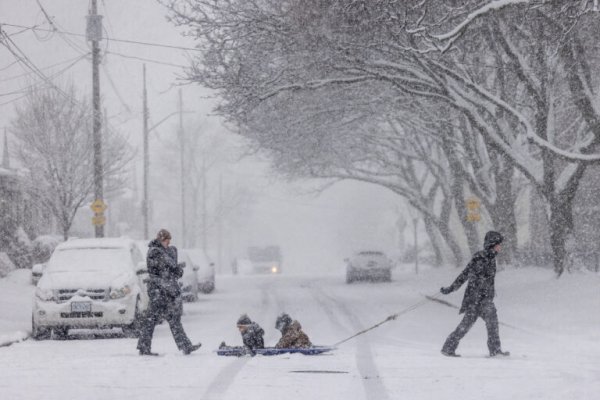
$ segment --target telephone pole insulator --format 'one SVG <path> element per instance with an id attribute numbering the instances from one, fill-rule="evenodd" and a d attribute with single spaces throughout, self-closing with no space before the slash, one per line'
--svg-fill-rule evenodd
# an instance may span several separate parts
<path id="1" fill-rule="evenodd" d="M 86 16 L 87 24 L 86 33 L 86 37 L 87 41 L 98 41 L 102 40 L 103 27 L 102 26 L 102 16 L 93 14 Z"/>

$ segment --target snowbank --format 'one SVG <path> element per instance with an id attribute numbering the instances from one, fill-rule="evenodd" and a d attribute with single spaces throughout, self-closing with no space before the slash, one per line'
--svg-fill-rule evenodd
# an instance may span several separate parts
<path id="1" fill-rule="evenodd" d="M 31 283 L 31 270 L 18 269 L 11 272 L 4 278 L 0 279 L 0 346 L 5 346 L 15 342 L 24 340 L 29 336 L 31 329 L 31 315 L 34 287 Z"/>

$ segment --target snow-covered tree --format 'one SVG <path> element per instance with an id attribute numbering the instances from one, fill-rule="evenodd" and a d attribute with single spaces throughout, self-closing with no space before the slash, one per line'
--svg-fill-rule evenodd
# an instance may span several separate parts
<path id="1" fill-rule="evenodd" d="M 85 100 L 77 97 L 73 86 L 62 90 L 50 88 L 29 93 L 23 104 L 17 107 L 11 130 L 19 142 L 16 153 L 21 164 L 29 175 L 28 191 L 38 204 L 48 208 L 60 224 L 64 238 L 68 238 L 68 233 L 76 213 L 85 202 L 90 200 L 94 187 L 93 158 L 93 142 L 91 126 L 91 109 Z M 119 177 L 123 172 L 123 166 L 129 161 L 130 153 L 123 137 L 111 130 L 104 130 L 106 146 L 103 150 L 104 168 L 104 176 L 114 187 L 106 187 L 105 191 L 114 190 L 119 184 Z"/>
<path id="2" fill-rule="evenodd" d="M 422 127 L 438 123 L 436 136 L 446 141 L 443 161 L 435 150 L 419 159 L 425 166 L 435 161 L 452 163 L 453 188 L 442 193 L 460 197 L 462 182 L 481 198 L 495 227 L 506 233 L 509 250 L 516 248 L 515 185 L 526 179 L 543 198 L 548 216 L 555 271 L 561 274 L 565 255 L 564 240 L 572 227 L 572 202 L 582 175 L 589 164 L 597 162 L 598 118 L 593 99 L 595 82 L 590 61 L 598 51 L 593 44 L 598 15 L 591 12 L 591 2 L 533 1 L 526 0 L 446 2 L 374 0 L 303 0 L 250 2 L 203 0 L 166 0 L 174 23 L 190 27 L 189 34 L 197 36 L 209 50 L 190 70 L 190 80 L 199 81 L 220 92 L 224 100 L 218 110 L 252 139 L 276 124 L 280 131 L 257 143 L 271 152 L 274 159 L 288 159 L 283 172 L 308 161 L 311 175 L 321 176 L 333 153 L 320 150 L 329 141 L 338 141 L 358 132 L 379 131 L 380 121 L 388 117 L 392 108 L 395 121 L 417 120 L 416 135 L 424 135 Z M 348 162 L 361 151 L 371 169 L 364 169 L 364 163 L 346 163 L 346 178 L 379 180 L 389 171 L 372 161 L 380 155 L 378 148 L 361 144 L 354 150 L 341 146 L 337 157 Z M 325 132 L 334 124 L 345 124 L 362 104 L 370 104 L 373 117 L 349 128 Z M 328 120 L 327 129 L 308 124 L 321 106 Z M 291 157 L 299 146 L 312 150 L 311 156 L 299 160 Z M 335 113 L 333 105 L 342 91 L 344 102 Z M 306 132 L 291 133 L 294 124 L 307 126 Z M 280 135 L 278 152 L 267 143 Z M 450 213 L 441 197 L 436 197 L 436 205 Z M 404 104 L 417 101 L 421 108 L 416 110 Z M 437 179 L 441 191 L 448 179 Z M 441 110 L 432 118 L 431 110 Z"/>

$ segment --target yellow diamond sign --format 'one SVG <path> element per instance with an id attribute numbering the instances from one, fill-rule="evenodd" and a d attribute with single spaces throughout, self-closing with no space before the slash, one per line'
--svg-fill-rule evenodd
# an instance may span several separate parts
<path id="1" fill-rule="evenodd" d="M 93 217 L 92 218 L 92 224 L 95 226 L 100 226 L 105 225 L 106 221 L 106 218 L 103 216 L 105 215 L 97 215 Z"/>
<path id="2" fill-rule="evenodd" d="M 103 212 L 107 209 L 107 205 L 100 199 L 96 199 L 90 206 L 91 210 L 95 212 L 93 213 L 99 214 Z"/>

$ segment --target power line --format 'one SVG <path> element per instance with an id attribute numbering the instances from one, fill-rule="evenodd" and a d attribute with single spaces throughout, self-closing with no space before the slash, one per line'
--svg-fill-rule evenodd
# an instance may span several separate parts
<path id="1" fill-rule="evenodd" d="M 123 39 L 110 38 L 111 41 L 133 44 L 149 46 L 175 49 L 193 51 L 202 51 L 202 49 L 198 48 L 187 47 L 181 46 L 162 44 L 158 43 L 137 41 L 133 40 Z M 13 27 L 20 28 L 26 28 L 35 31 L 58 32 L 56 33 L 67 35 L 81 37 L 86 37 L 86 35 L 82 34 L 64 31 L 58 30 L 57 29 L 53 30 L 41 28 L 38 28 L 34 26 L 29 27 L 27 26 L 14 24 L 4 23 L 0 23 L 0 25 Z"/>
<path id="2" fill-rule="evenodd" d="M 47 77 L 48 80 L 53 79 L 61 75 L 75 65 L 80 61 L 86 57 L 81 55 L 74 60 L 69 60 L 73 62 L 66 67 Z M 16 91 L 5 93 L 0 93 L 0 97 L 5 96 L 24 93 L 26 94 L 29 89 L 34 88 L 45 82 L 39 82 L 31 85 L 25 88 Z M 30 72 L 22 75 L 29 75 L 33 72 Z"/>
<path id="3" fill-rule="evenodd" d="M 105 53 L 129 59 L 133 59 L 148 62 L 157 64 L 162 65 L 175 67 L 180 68 L 186 68 L 187 66 L 171 63 L 156 60 L 140 57 L 134 56 L 118 53 L 111 51 L 106 51 Z"/>
<path id="4" fill-rule="evenodd" d="M 42 67 L 41 66 L 40 70 L 46 70 L 61 65 L 75 61 L 79 61 L 89 55 L 91 53 L 87 53 L 87 54 L 59 62 L 48 66 Z M 34 72 L 29 71 L 31 72 L 25 72 L 25 73 L 9 77 L 0 79 L 0 82 L 3 82 L 12 80 L 25 76 L 30 75 Z M 20 61 L 16 60 L 11 65 L 15 64 L 19 62 Z"/>
<path id="5" fill-rule="evenodd" d="M 59 33 L 59 35 L 64 42 L 78 53 L 86 53 L 87 49 L 83 48 L 83 50 L 79 45 L 79 44 L 69 38 L 65 35 L 60 32 L 58 28 L 63 28 L 54 21 L 52 19 L 41 4 L 40 0 L 36 0 L 39 7 L 44 16 L 52 28 L 51 32 Z M 35 29 L 33 31 L 35 34 Z"/>
<path id="6" fill-rule="evenodd" d="M 0 103 L 0 107 L 14 103 L 26 97 L 28 95 L 26 94 L 23 95 L 19 97 L 3 103 Z"/>
<path id="7" fill-rule="evenodd" d="M 16 60 L 7 65 L 1 68 L 0 67 L 0 71 L 3 71 L 18 63 L 18 60 Z"/>
<path id="8" fill-rule="evenodd" d="M 30 70 L 40 78 L 58 91 L 64 96 L 68 98 L 71 97 L 55 85 L 50 80 L 29 58 L 16 44 L 4 31 L 0 29 L 0 37 L 3 37 L 7 40 L 3 41 L 0 41 L 14 57 L 18 60 L 21 65 Z"/>

